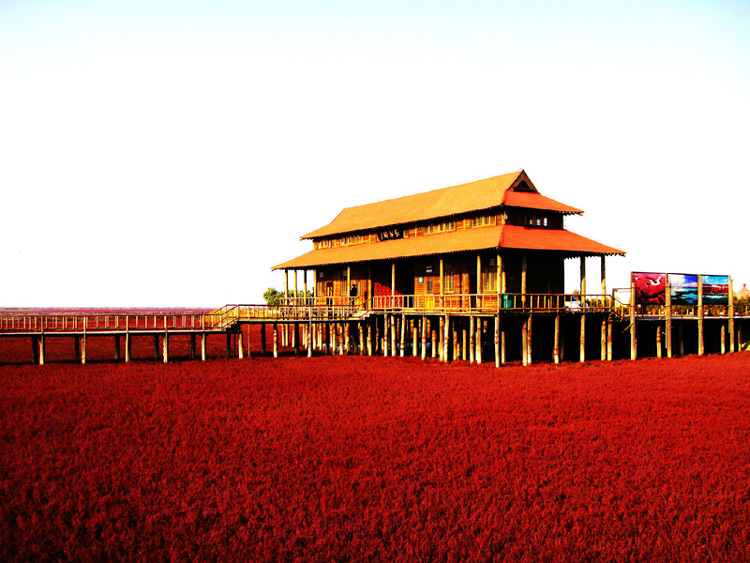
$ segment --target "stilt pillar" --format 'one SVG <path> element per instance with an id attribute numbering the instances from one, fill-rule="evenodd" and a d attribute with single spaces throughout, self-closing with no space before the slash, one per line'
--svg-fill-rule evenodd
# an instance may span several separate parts
<path id="1" fill-rule="evenodd" d="M 585 355 L 586 335 L 585 330 L 586 318 L 585 320 L 586 315 L 582 313 L 580 316 L 580 351 L 579 362 L 585 362 Z"/>
<path id="2" fill-rule="evenodd" d="M 553 356 L 553 361 L 556 365 L 560 363 L 560 316 L 556 314 L 554 321 L 554 333 Z"/>

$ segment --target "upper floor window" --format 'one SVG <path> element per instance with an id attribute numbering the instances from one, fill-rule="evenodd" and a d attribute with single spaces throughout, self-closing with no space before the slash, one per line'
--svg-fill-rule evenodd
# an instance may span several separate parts
<path id="1" fill-rule="evenodd" d="M 454 230 L 456 229 L 456 221 L 449 221 L 447 222 L 437 223 L 428 225 L 427 231 L 429 235 L 430 234 L 437 233 Z"/>
<path id="2" fill-rule="evenodd" d="M 342 238 L 341 243 L 343 245 L 359 244 L 365 242 L 365 237 L 362 235 L 349 235 Z"/>
<path id="3" fill-rule="evenodd" d="M 490 225 L 494 225 L 496 222 L 496 215 L 482 215 L 484 216 L 472 217 L 471 222 L 472 227 L 477 227 Z"/>

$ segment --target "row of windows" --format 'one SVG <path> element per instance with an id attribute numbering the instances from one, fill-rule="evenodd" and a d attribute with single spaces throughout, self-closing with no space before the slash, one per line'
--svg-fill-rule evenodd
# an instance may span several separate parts
<path id="1" fill-rule="evenodd" d="M 553 226 L 549 216 L 542 214 L 515 213 L 507 215 L 509 224 L 522 225 L 532 227 L 537 227 L 544 228 Z M 370 241 L 370 235 L 347 235 L 342 238 L 337 240 L 335 245 L 334 239 L 326 239 L 317 241 L 317 249 L 330 248 L 336 245 L 348 245 L 365 243 Z M 458 223 L 454 220 L 444 222 L 428 224 L 426 230 L 427 234 L 433 234 L 456 230 Z M 496 225 L 498 222 L 498 216 L 493 214 L 479 216 L 473 217 L 469 220 L 472 228 Z"/>

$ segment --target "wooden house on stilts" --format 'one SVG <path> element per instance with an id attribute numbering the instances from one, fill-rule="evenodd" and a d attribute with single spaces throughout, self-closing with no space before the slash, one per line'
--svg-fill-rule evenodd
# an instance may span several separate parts
<path id="1" fill-rule="evenodd" d="M 357 337 L 346 339 L 370 353 L 430 355 L 443 359 L 460 358 L 479 362 L 493 356 L 496 364 L 517 360 L 527 363 L 536 358 L 560 361 L 562 354 L 587 358 L 586 334 L 595 326 L 601 328 L 601 358 L 611 358 L 611 327 L 607 327 L 613 304 L 606 292 L 606 256 L 624 255 L 623 251 L 565 230 L 563 217 L 583 211 L 541 195 L 524 170 L 460 185 L 344 209 L 331 223 L 301 237 L 312 241 L 313 250 L 273 268 L 287 272 L 287 295 L 289 291 L 289 271 L 294 273 L 294 288 L 298 289 L 297 272 L 302 272 L 308 289 L 308 272 L 313 272 L 312 297 L 297 305 L 330 310 L 333 318 L 346 321 L 331 328 L 333 332 L 354 330 Z M 564 291 L 564 266 L 571 257 L 580 261 L 580 291 L 568 296 Z M 601 286 L 591 293 L 586 284 L 586 257 L 601 257 Z M 324 322 L 320 324 L 315 341 L 325 349 L 335 348 Z"/>

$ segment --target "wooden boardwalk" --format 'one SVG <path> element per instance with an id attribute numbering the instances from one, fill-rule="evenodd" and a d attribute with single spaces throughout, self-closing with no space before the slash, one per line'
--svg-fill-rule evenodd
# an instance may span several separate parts
<path id="1" fill-rule="evenodd" d="M 0 338 L 30 338 L 35 362 L 45 364 L 45 341 L 50 338 L 74 338 L 77 359 L 85 364 L 87 343 L 91 338 L 114 337 L 116 361 L 131 359 L 131 338 L 135 336 L 153 336 L 155 353 L 159 348 L 164 362 L 169 361 L 169 337 L 189 335 L 191 339 L 191 358 L 196 357 L 197 338 L 200 338 L 201 358 L 206 360 L 206 340 L 209 335 L 222 334 L 237 339 L 238 357 L 245 357 L 242 325 L 262 324 L 262 353 L 266 353 L 266 324 L 273 328 L 273 355 L 278 355 L 279 345 L 293 346 L 297 352 L 304 346 L 310 356 L 316 350 L 391 355 L 416 355 L 481 362 L 483 356 L 492 356 L 498 366 L 514 355 L 525 364 L 533 361 L 532 345 L 550 348 L 543 354 L 555 363 L 561 361 L 566 341 L 571 355 L 571 338 L 575 338 L 577 359 L 613 359 L 613 337 L 626 332 L 630 338 L 630 357 L 636 359 L 639 347 L 635 327 L 642 326 L 655 356 L 672 355 L 672 336 L 677 335 L 676 347 L 683 353 L 682 331 L 686 327 L 698 327 L 697 353 L 704 354 L 704 320 L 720 328 L 720 337 L 707 336 L 722 343 L 714 347 L 722 352 L 743 349 L 742 327 L 749 311 L 733 307 L 687 308 L 648 306 L 632 307 L 610 295 L 544 294 L 480 294 L 476 295 L 397 295 L 373 297 L 366 301 L 347 297 L 285 298 L 277 305 L 232 304 L 213 311 L 182 311 L 36 312 L 32 310 L 0 310 Z M 592 324 L 595 328 L 601 353 L 592 353 Z M 535 336 L 531 326 L 537 326 L 543 337 Z"/>

